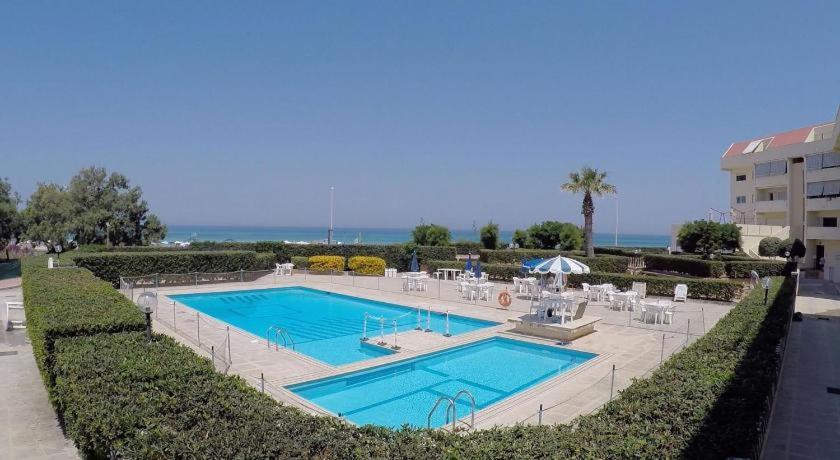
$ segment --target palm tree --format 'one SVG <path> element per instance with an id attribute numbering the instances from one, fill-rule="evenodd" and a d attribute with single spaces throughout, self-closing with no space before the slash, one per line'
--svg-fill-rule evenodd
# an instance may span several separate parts
<path id="1" fill-rule="evenodd" d="M 617 192 L 616 187 L 605 182 L 607 173 L 587 166 L 582 168 L 580 172 L 573 172 L 569 174 L 569 182 L 562 184 L 560 189 L 572 193 L 583 193 L 582 212 L 584 216 L 585 243 L 586 255 L 589 257 L 594 257 L 593 231 L 593 222 L 594 208 L 593 195 L 600 197 L 607 194 L 613 194 Z"/>

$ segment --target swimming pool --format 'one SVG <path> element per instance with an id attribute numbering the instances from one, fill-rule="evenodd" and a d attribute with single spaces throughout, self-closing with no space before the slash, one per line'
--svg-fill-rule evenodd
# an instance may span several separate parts
<path id="1" fill-rule="evenodd" d="M 452 397 L 462 389 L 470 390 L 476 401 L 476 410 L 485 408 L 537 384 L 571 370 L 598 355 L 590 353 L 499 337 L 489 339 L 411 359 L 320 380 L 288 386 L 287 389 L 336 415 L 340 415 L 359 425 L 372 424 L 396 428 L 406 424 L 418 427 L 426 427 L 428 413 L 440 396 Z M 432 418 L 431 427 L 441 427 L 446 421 L 446 407 L 443 403 Z M 458 398 L 457 413 L 459 418 L 467 416 L 471 410 L 468 398 Z"/>
<path id="2" fill-rule="evenodd" d="M 398 332 L 414 329 L 417 323 L 416 309 L 403 306 L 301 287 L 286 287 L 282 288 L 173 295 L 169 298 L 265 339 L 268 327 L 279 326 L 286 330 L 294 341 L 296 351 L 331 365 L 343 365 L 394 353 L 387 349 L 362 342 L 364 318 L 365 313 L 378 317 L 387 317 L 385 333 L 393 333 L 392 319 L 396 319 Z M 457 335 L 496 325 L 497 323 L 454 315 L 450 315 L 449 325 L 451 335 Z M 432 312 L 430 324 L 433 332 L 444 333 L 446 315 Z M 368 320 L 368 337 L 379 337 L 379 322 Z M 422 312 L 422 326 L 426 327 L 426 311 Z"/>

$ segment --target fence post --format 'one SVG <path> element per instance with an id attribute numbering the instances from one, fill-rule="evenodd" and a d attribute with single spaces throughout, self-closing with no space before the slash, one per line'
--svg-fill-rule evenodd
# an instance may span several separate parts
<path id="1" fill-rule="evenodd" d="M 415 330 L 417 330 L 419 331 L 424 329 L 421 326 L 421 307 L 418 306 L 417 309 L 417 322 Z"/>
<path id="2" fill-rule="evenodd" d="M 240 270 L 240 282 L 244 282 L 244 271 L 241 267 Z"/>
<path id="3" fill-rule="evenodd" d="M 213 365 L 215 370 L 215 354 L 214 347 L 215 346 L 211 345 L 211 362 Z"/>
<path id="4" fill-rule="evenodd" d="M 232 364 L 231 348 L 230 335 L 230 326 L 226 326 L 227 343 L 228 353 L 228 364 Z"/>
<path id="5" fill-rule="evenodd" d="M 395 350 L 397 350 L 400 348 L 397 343 L 397 321 L 393 319 L 394 338 L 394 342 L 392 347 L 391 348 Z"/>
<path id="6" fill-rule="evenodd" d="M 199 347 L 201 346 L 200 335 L 200 313 L 196 311 L 196 322 L 197 338 Z"/>
<path id="7" fill-rule="evenodd" d="M 378 345 L 385 345 L 387 344 L 384 338 L 384 318 L 380 318 L 379 320 L 380 324 L 380 339 L 378 343 Z"/>
<path id="8" fill-rule="evenodd" d="M 159 275 L 157 272 L 155 275 L 155 286 L 156 292 L 159 288 Z"/>
<path id="9" fill-rule="evenodd" d="M 705 336 L 706 332 L 705 317 L 704 311 L 704 307 L 701 306 L 701 317 L 703 325 L 703 333 Z"/>
<path id="10" fill-rule="evenodd" d="M 195 286 L 199 285 L 198 284 L 198 280 L 197 278 L 198 272 L 194 272 L 194 278 Z"/>
<path id="11" fill-rule="evenodd" d="M 432 332 L 432 330 L 430 326 L 430 322 L 431 308 L 429 304 L 427 312 L 427 325 L 425 331 L 426 332 Z"/>
<path id="12" fill-rule="evenodd" d="M 610 402 L 613 398 L 614 390 L 614 386 L 615 370 L 616 368 L 614 363 L 612 367 L 611 388 L 610 386 Z"/>
<path id="13" fill-rule="evenodd" d="M 261 391 L 263 394 L 265 390 L 265 386 L 264 373 L 261 372 L 260 381 L 261 379 Z"/>
<path id="14" fill-rule="evenodd" d="M 684 348 L 688 346 L 689 337 L 690 331 L 690 319 L 688 319 L 687 323 L 686 336 Z"/>
<path id="15" fill-rule="evenodd" d="M 543 409 L 543 404 L 540 404 L 539 408 L 538 417 L 538 425 L 540 426 L 542 425 Z"/>
<path id="16" fill-rule="evenodd" d="M 176 303 L 173 299 L 172 303 L 173 309 L 173 329 L 176 333 L 177 332 L 176 319 Z"/>
<path id="17" fill-rule="evenodd" d="M 664 355 L 665 334 L 666 333 L 663 333 L 662 336 L 662 341 L 660 357 L 660 364 L 662 363 Z"/>

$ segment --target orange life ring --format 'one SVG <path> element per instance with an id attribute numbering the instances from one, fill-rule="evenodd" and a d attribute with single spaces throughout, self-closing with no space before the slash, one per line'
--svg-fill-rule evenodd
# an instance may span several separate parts
<path id="1" fill-rule="evenodd" d="M 498 297 L 498 301 L 501 306 L 505 308 L 509 307 L 511 304 L 512 300 L 510 295 L 507 291 L 507 289 L 504 290 L 506 291 L 501 292 Z"/>

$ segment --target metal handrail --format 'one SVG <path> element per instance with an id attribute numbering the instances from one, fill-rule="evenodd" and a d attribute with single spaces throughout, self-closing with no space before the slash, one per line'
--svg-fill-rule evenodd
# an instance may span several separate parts
<path id="1" fill-rule="evenodd" d="M 476 403 L 474 397 L 471 392 L 466 389 L 463 389 L 458 392 L 455 395 L 452 399 L 454 405 L 456 403 L 460 396 L 465 395 L 469 397 L 471 403 L 470 416 L 471 414 L 470 428 L 473 429 L 474 427 L 475 413 Z M 455 409 L 458 408 L 456 404 Z"/>
<path id="2" fill-rule="evenodd" d="M 267 347 L 270 348 L 271 338 L 271 333 L 274 332 L 275 350 L 279 350 L 279 341 L 278 337 L 284 341 L 284 348 L 288 348 L 289 343 L 291 343 L 291 347 L 294 351 L 295 347 L 295 343 L 293 339 L 288 331 L 281 327 L 276 325 L 273 325 L 268 328 L 266 333 L 267 343 Z"/>
<path id="3" fill-rule="evenodd" d="M 445 396 L 440 396 L 430 411 L 427 417 L 427 428 L 431 428 L 431 418 L 437 409 L 441 402 L 448 401 L 446 412 L 447 418 L 445 423 L 449 423 L 449 417 L 450 407 L 452 410 L 452 431 L 455 432 L 456 411 L 455 404 L 453 400 Z"/>

